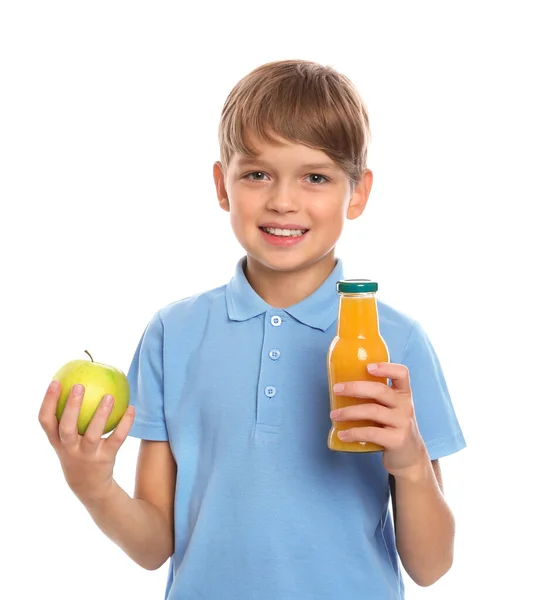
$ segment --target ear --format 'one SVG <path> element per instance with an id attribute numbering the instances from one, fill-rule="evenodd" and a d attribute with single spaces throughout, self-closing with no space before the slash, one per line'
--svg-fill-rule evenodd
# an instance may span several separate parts
<path id="1" fill-rule="evenodd" d="M 218 199 L 220 207 L 228 213 L 230 209 L 229 201 L 225 185 L 225 179 L 223 167 L 221 162 L 217 161 L 213 167 L 213 175 Z"/>
<path id="2" fill-rule="evenodd" d="M 373 183 L 373 174 L 371 170 L 367 169 L 362 173 L 361 178 L 352 191 L 352 196 L 347 211 L 347 218 L 351 220 L 358 218 L 363 212 L 366 206 Z"/>

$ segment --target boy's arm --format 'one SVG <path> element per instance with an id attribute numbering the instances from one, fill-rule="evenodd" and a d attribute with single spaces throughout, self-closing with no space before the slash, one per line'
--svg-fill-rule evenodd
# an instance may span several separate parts
<path id="1" fill-rule="evenodd" d="M 449 570 L 452 564 L 455 527 L 454 518 L 444 498 L 441 471 L 438 459 L 431 462 L 426 455 L 422 467 L 418 469 L 412 478 L 400 478 L 390 475 L 389 479 L 391 491 L 397 550 L 403 565 L 410 577 L 418 584 L 424 586 L 431 585 Z"/>
<path id="2" fill-rule="evenodd" d="M 62 388 L 58 382 L 50 382 L 39 412 L 39 421 L 58 457 L 67 483 L 73 492 L 87 509 L 95 522 L 105 534 L 127 553 L 138 564 L 147 569 L 158 569 L 174 551 L 173 510 L 176 474 L 176 465 L 168 442 L 142 442 L 140 447 L 134 497 L 130 497 L 113 479 L 113 470 L 117 453 L 127 437 L 135 417 L 135 409 L 130 405 L 109 437 L 102 438 L 105 425 L 111 414 L 114 398 L 108 395 L 103 397 L 84 434 L 79 434 L 77 425 L 85 390 L 83 385 L 73 385 L 70 391 L 60 421 L 55 416 Z"/>
<path id="3" fill-rule="evenodd" d="M 155 570 L 162 566 L 173 553 L 174 538 L 173 512 L 176 476 L 176 465 L 168 442 L 142 441 L 138 459 L 134 497 L 130 497 L 114 480 L 107 494 L 91 499 L 81 499 L 94 521 L 102 531 L 139 565 L 149 570 Z"/>
<path id="4" fill-rule="evenodd" d="M 410 576 L 418 585 L 425 586 L 431 585 L 448 571 L 452 564 L 454 540 L 454 521 L 453 516 L 444 498 L 436 473 L 441 474 L 438 465 L 432 465 L 425 443 L 420 433 L 414 409 L 408 368 L 404 365 L 395 363 L 381 363 L 368 366 L 368 370 L 377 377 L 391 379 L 391 386 L 375 381 L 353 381 L 335 385 L 335 393 L 374 401 L 345 407 L 331 412 L 330 419 L 338 421 L 373 421 L 375 425 L 339 430 L 338 437 L 347 442 L 373 442 L 384 447 L 382 462 L 385 468 L 394 479 L 393 494 L 397 513 L 396 532 L 397 548 L 404 567 Z"/>

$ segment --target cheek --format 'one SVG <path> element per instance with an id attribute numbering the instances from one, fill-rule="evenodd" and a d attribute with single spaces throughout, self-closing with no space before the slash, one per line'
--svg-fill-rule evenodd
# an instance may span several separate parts
<path id="1" fill-rule="evenodd" d="M 242 193 L 234 193 L 229 195 L 230 207 L 230 218 L 233 229 L 237 232 L 244 230 L 254 222 L 256 217 L 256 203 L 252 201 L 253 199 L 248 197 L 248 194 Z"/>
<path id="2" fill-rule="evenodd" d="M 241 186 L 238 186 L 229 190 L 229 194 L 230 208 L 232 213 L 239 214 L 245 217 L 255 214 L 259 209 L 261 201 L 259 195 L 255 194 Z"/>
<path id="3" fill-rule="evenodd" d="M 345 221 L 349 200 L 340 196 L 332 196 L 321 197 L 314 202 L 310 203 L 310 207 L 309 211 L 312 218 L 319 222 L 323 221 L 336 224 Z"/>

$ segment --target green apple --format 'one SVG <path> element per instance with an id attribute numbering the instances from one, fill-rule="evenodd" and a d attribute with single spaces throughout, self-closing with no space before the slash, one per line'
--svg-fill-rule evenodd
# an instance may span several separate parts
<path id="1" fill-rule="evenodd" d="M 92 360 L 83 359 L 70 361 L 58 370 L 53 379 L 59 382 L 63 388 L 57 405 L 56 416 L 59 422 L 72 388 L 76 383 L 84 386 L 85 390 L 77 425 L 79 434 L 84 434 L 100 402 L 107 393 L 114 397 L 113 409 L 106 423 L 103 433 L 108 433 L 116 427 L 129 405 L 130 392 L 128 380 L 124 373 L 115 367 L 95 362 L 89 352 L 85 351 Z"/>

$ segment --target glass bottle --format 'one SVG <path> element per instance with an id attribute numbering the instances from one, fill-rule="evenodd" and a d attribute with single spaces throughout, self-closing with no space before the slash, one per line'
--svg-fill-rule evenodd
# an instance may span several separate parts
<path id="1" fill-rule="evenodd" d="M 354 381 L 376 381 L 388 384 L 388 379 L 372 376 L 367 370 L 366 365 L 372 363 L 386 362 L 390 360 L 387 346 L 380 333 L 376 294 L 379 285 L 373 281 L 362 279 L 338 280 L 339 306 L 336 335 L 330 345 L 327 355 L 327 364 L 331 411 L 346 406 L 373 402 L 373 400 L 335 394 L 332 389 L 335 383 Z M 330 450 L 350 452 L 373 452 L 385 450 L 382 446 L 369 442 L 344 442 L 337 435 L 339 430 L 377 424 L 370 421 L 334 422 L 328 436 L 328 446 Z"/>

